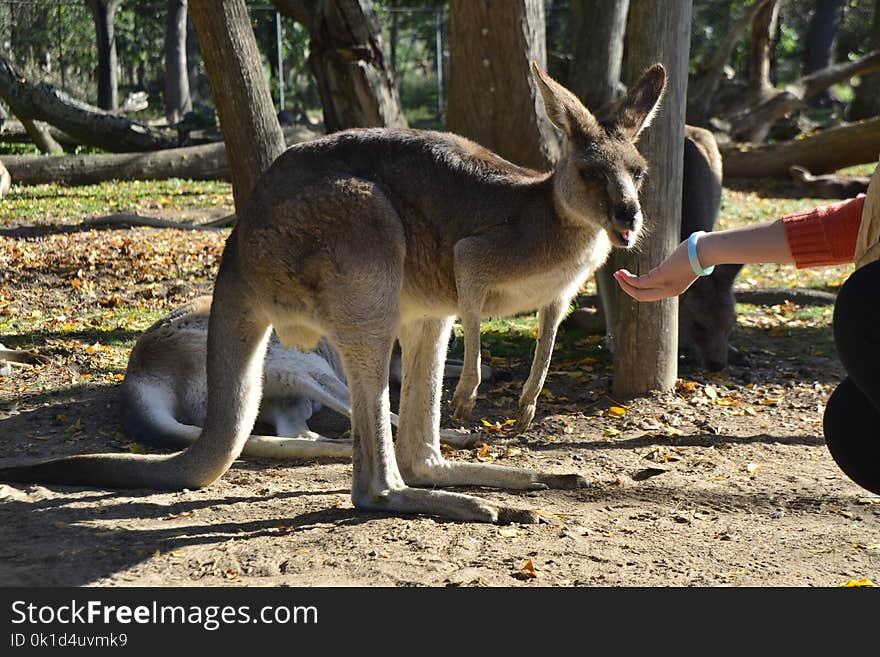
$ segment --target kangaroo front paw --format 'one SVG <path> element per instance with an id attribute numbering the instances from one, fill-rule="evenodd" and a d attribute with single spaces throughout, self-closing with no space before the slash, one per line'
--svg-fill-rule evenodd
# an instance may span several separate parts
<path id="1" fill-rule="evenodd" d="M 453 410 L 452 416 L 454 420 L 464 423 L 469 422 L 471 417 L 476 400 L 476 395 L 468 396 L 462 395 L 460 396 L 456 394 L 451 403 Z"/>

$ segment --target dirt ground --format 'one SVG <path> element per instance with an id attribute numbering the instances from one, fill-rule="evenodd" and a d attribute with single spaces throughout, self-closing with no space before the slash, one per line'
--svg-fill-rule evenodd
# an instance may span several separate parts
<path id="1" fill-rule="evenodd" d="M 788 321 L 801 310 L 788 304 L 740 320 L 732 341 L 750 354 L 751 364 L 714 377 L 683 366 L 676 390 L 629 401 L 609 397 L 611 357 L 594 337 L 563 330 L 534 426 L 519 436 L 502 424 L 515 414 L 515 403 L 529 360 L 504 353 L 506 337 L 485 341 L 499 371 L 495 380 L 484 383 L 472 426 L 482 434 L 475 448 L 447 452 L 450 458 L 489 461 L 584 475 L 592 486 L 578 491 L 511 492 L 475 489 L 472 494 L 541 512 L 544 524 L 500 526 L 448 522 L 431 516 L 400 517 L 354 510 L 349 497 L 351 463 L 240 460 L 221 480 L 203 490 L 159 494 L 147 491 L 122 492 L 58 486 L 0 485 L 0 586 L 489 586 L 512 587 L 595 586 L 835 586 L 867 579 L 880 583 L 880 499 L 849 481 L 831 460 L 821 434 L 822 404 L 843 375 L 827 332 L 828 312 L 801 327 Z M 85 270 L 28 258 L 31 248 L 71 253 L 90 233 L 54 234 L 0 241 L 6 311 L 39 318 L 37 336 L 21 332 L 3 336 L 7 346 L 34 346 L 52 362 L 0 378 L 0 461 L 8 463 L 63 454 L 142 449 L 123 435 L 118 416 L 118 386 L 127 350 L 112 341 L 132 342 L 148 320 L 130 325 L 117 315 L 112 326 L 64 333 L 64 327 L 89 308 L 114 309 L 158 299 L 157 312 L 210 289 L 211 267 L 224 235 L 141 229 L 100 233 L 137 260 L 139 248 L 164 240 L 175 241 L 177 270 L 124 290 L 106 287 L 119 272 L 111 259 Z M 345 422 L 324 410 L 311 426 L 332 435 L 345 430 Z"/>

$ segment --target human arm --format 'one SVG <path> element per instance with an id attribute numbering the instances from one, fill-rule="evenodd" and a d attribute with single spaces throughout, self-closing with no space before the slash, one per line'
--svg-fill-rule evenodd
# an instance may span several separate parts
<path id="1" fill-rule="evenodd" d="M 846 263 L 852 260 L 864 200 L 862 196 L 843 202 L 792 214 L 775 221 L 739 228 L 703 234 L 697 244 L 697 258 L 703 267 L 719 264 L 782 263 L 794 263 L 799 267 Z M 615 272 L 614 277 L 625 291 L 639 301 L 653 301 L 681 294 L 698 278 L 689 262 L 686 241 L 681 243 L 666 260 L 646 274 L 637 276 L 625 270 Z"/>

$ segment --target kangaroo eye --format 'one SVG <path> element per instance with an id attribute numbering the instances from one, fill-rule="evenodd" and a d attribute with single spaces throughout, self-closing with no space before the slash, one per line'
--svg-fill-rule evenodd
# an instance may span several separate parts
<path id="1" fill-rule="evenodd" d="M 643 169 L 639 169 L 635 171 L 632 173 L 634 180 L 637 182 L 641 182 L 644 178 L 647 172 Z"/>

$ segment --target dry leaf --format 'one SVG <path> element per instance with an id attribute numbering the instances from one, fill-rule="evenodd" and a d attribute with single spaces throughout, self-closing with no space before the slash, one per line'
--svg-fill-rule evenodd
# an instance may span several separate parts
<path id="1" fill-rule="evenodd" d="M 631 476 L 634 480 L 639 481 L 645 480 L 655 476 L 661 475 L 667 473 L 668 469 L 654 467 L 650 467 L 645 469 L 637 471 L 637 472 Z"/>
<path id="2" fill-rule="evenodd" d="M 526 580 L 533 579 L 538 577 L 538 573 L 531 560 L 532 559 L 528 559 L 521 568 L 519 572 L 515 574 L 516 579 Z"/>
<path id="3" fill-rule="evenodd" d="M 838 586 L 842 587 L 874 587 L 875 585 L 872 580 L 865 578 L 861 579 L 852 579 Z"/>
<path id="4" fill-rule="evenodd" d="M 626 409 L 618 406 L 611 406 L 608 410 L 608 414 L 619 417 L 626 414 Z"/>

